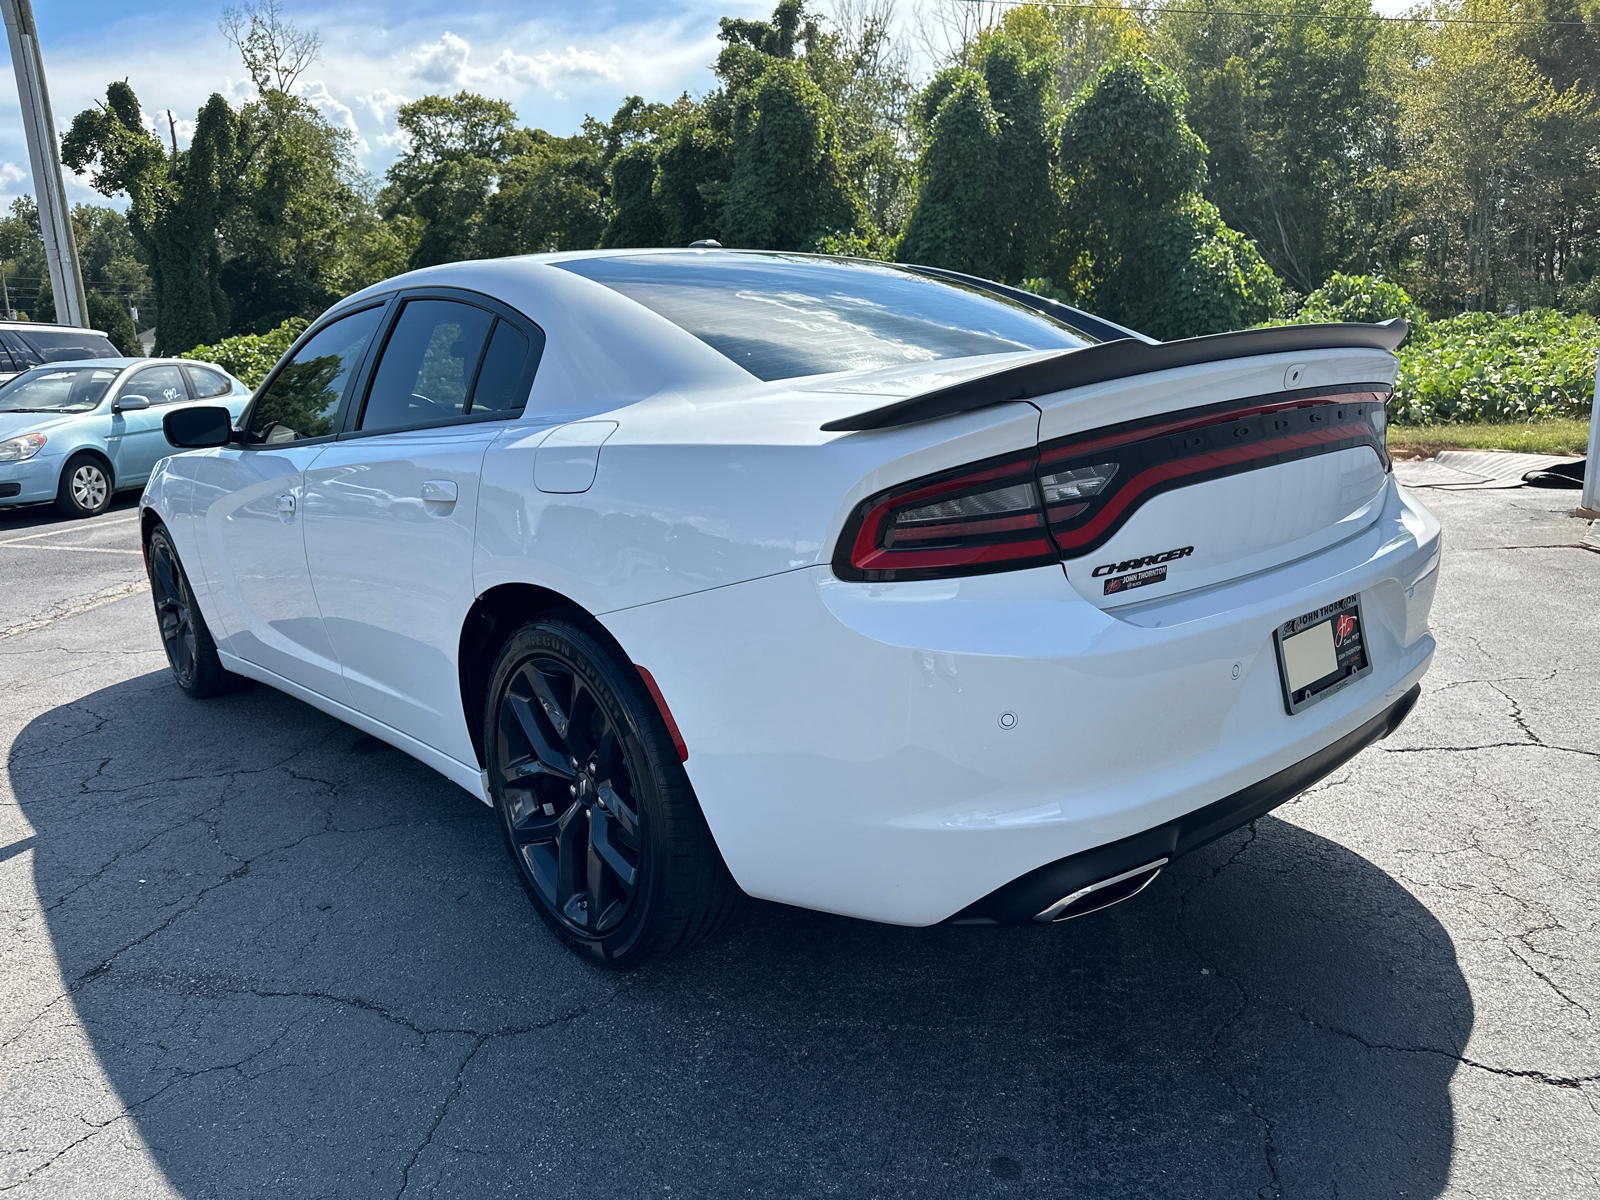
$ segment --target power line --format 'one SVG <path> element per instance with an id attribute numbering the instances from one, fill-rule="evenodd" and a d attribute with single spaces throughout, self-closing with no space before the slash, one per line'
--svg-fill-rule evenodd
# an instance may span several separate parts
<path id="1" fill-rule="evenodd" d="M 1300 11 L 1231 10 L 1204 8 L 1175 8 L 1165 5 L 1080 3 L 1075 0 L 964 0 L 972 4 L 1003 4 L 1010 6 L 1033 4 L 1039 7 L 1066 10 L 1137 12 L 1181 15 L 1250 17 L 1277 20 L 1313 20 L 1438 25 L 1546 27 L 1587 27 L 1594 23 L 1588 21 L 1433 17 L 1421 15 L 1389 16 L 1377 14 L 1349 15 Z"/>

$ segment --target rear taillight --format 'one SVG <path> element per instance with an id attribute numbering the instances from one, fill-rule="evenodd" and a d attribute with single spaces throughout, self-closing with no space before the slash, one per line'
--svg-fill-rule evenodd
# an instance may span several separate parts
<path id="1" fill-rule="evenodd" d="M 1035 471 L 1038 455 L 1030 452 L 920 479 L 872 497 L 856 508 L 835 553 L 834 570 L 842 578 L 858 580 L 909 580 L 984 573 L 1052 562 L 1057 553 L 1045 533 L 1045 518 Z"/>
<path id="2" fill-rule="evenodd" d="M 1147 499 L 1175 488 L 1362 445 L 1371 446 L 1388 468 L 1383 432 L 1384 393 L 1360 392 L 1285 399 L 1261 398 L 1126 423 L 1047 443 L 1034 450 L 922 478 L 871 497 L 856 507 L 835 551 L 833 570 L 843 580 L 887 581 L 955 577 L 1033 566 L 1086 555 L 1106 542 Z"/>

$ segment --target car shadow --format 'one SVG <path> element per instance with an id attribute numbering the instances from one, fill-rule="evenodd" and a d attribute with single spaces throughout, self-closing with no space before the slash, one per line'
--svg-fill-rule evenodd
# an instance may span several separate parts
<path id="1" fill-rule="evenodd" d="M 1039 929 L 901 929 L 753 902 L 716 938 L 672 963 L 621 976 L 579 962 L 542 927 L 516 883 L 489 810 L 403 755 L 266 687 L 195 705 L 161 674 L 136 677 L 40 715 L 17 736 L 8 770 L 15 797 L 31 825 L 34 882 L 77 1021 L 150 1157 L 184 1196 L 330 1195 L 1065 1196 L 1435 1195 L 1444 1190 L 1452 1151 L 1451 1078 L 1474 1021 L 1472 1003 L 1449 936 L 1422 905 L 1383 871 L 1341 846 L 1271 816 L 1181 861 L 1138 898 L 1099 915 Z M 84 1077 L 53 1021 L 24 1031 L 38 1105 L 71 1108 Z"/>
<path id="2" fill-rule="evenodd" d="M 64 516 L 49 500 L 0 508 L 0 530 L 17 531 L 45 526 L 62 525 L 91 529 L 97 518 L 79 520 Z M 137 511 L 142 490 L 117 491 L 102 517 Z"/>

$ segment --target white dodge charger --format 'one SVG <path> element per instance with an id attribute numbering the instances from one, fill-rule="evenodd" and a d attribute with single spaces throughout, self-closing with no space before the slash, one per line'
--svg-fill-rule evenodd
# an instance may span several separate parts
<path id="1" fill-rule="evenodd" d="M 1394 482 L 1383 426 L 1404 323 L 1281 327 L 1159 343 L 1064 305 L 953 272 L 823 257 L 697 248 L 562 254 L 454 264 L 407 274 L 341 301 L 306 332 L 257 391 L 237 428 L 224 407 L 175 410 L 165 423 L 175 454 L 158 467 L 142 499 L 142 529 L 160 628 L 177 683 L 193 697 L 216 696 L 245 676 L 278 688 L 408 752 L 497 809 L 513 861 L 539 913 L 568 945 L 609 966 L 634 967 L 687 946 L 720 924 L 740 894 L 899 925 L 1053 923 L 1135 895 L 1172 859 L 1280 805 L 1401 723 L 1435 649 L 1426 625 L 1440 561 L 1438 523 Z"/>

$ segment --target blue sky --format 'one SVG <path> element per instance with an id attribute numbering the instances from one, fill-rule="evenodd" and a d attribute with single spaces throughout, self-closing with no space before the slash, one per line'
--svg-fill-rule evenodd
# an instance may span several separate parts
<path id="1" fill-rule="evenodd" d="M 716 23 L 720 15 L 758 16 L 770 11 L 773 0 L 681 0 L 670 4 L 649 0 L 627 4 L 483 0 L 464 5 L 413 2 L 317 4 L 286 0 L 286 12 L 298 25 L 321 30 L 323 57 L 303 77 L 302 94 L 355 134 L 363 164 L 379 175 L 396 154 L 394 107 L 424 94 L 468 88 L 511 101 L 523 123 L 562 133 L 575 131 L 586 112 L 607 118 L 628 93 L 662 100 L 712 87 Z M 180 144 L 199 107 L 213 91 L 239 102 L 253 91 L 235 52 L 217 30 L 220 0 L 158 0 L 137 6 L 106 0 L 33 0 L 56 122 L 63 131 L 77 112 L 103 97 L 107 82 L 127 77 L 148 114 L 171 108 L 177 118 Z M 8 48 L 0 41 L 0 206 L 33 189 Z M 68 179 L 70 200 L 106 203 L 81 180 Z"/>

